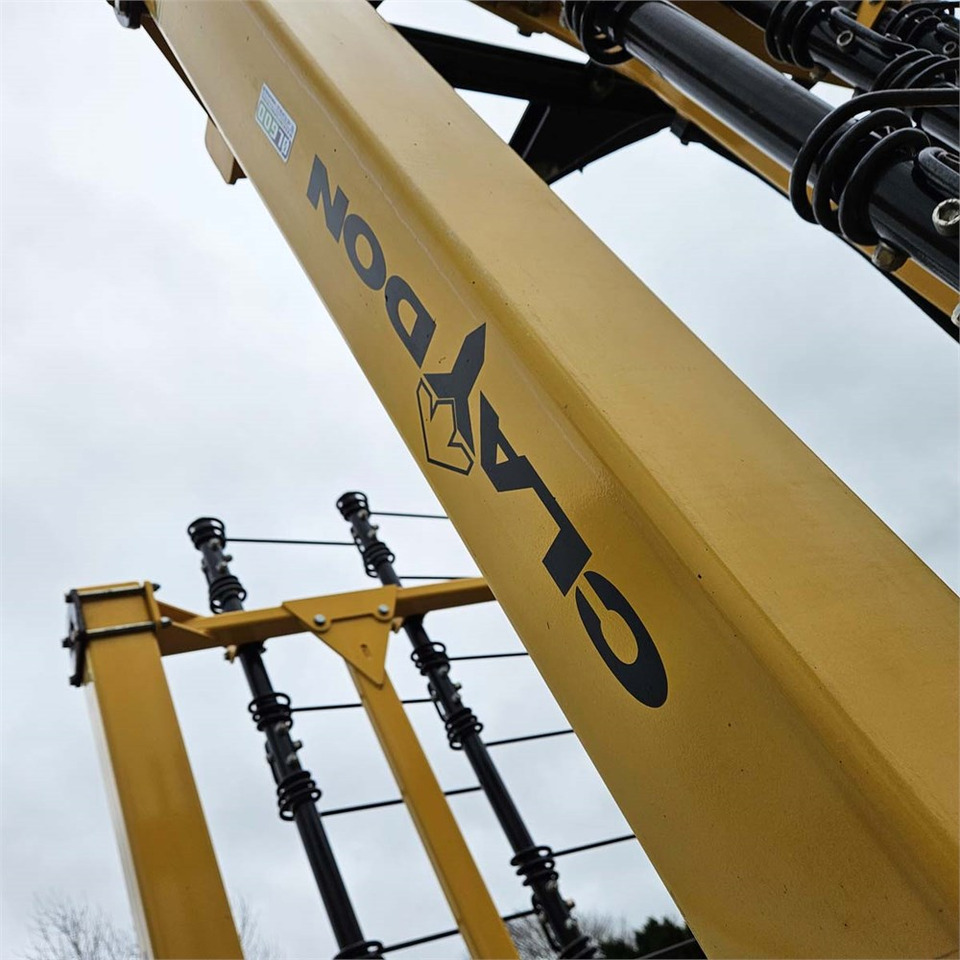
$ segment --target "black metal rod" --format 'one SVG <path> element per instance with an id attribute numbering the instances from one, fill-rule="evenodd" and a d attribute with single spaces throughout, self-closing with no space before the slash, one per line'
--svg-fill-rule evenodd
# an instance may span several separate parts
<path id="1" fill-rule="evenodd" d="M 382 943 L 365 940 L 316 806 L 320 793 L 309 772 L 300 765 L 297 753 L 302 744 L 292 739 L 289 698 L 275 691 L 263 661 L 263 644 L 249 644 L 239 647 L 238 656 L 253 697 L 250 708 L 254 721 L 265 736 L 268 761 L 276 783 L 281 818 L 295 822 L 340 950 L 337 957 L 378 957 L 382 955 Z M 224 550 L 226 539 L 222 523 L 211 518 L 202 518 L 191 524 L 188 533 L 203 557 L 202 566 L 210 591 L 211 608 L 214 613 L 242 610 L 246 593 L 239 580 L 231 574 Z"/>
<path id="2" fill-rule="evenodd" d="M 515 854 L 511 862 L 532 892 L 534 905 L 539 908 L 546 930 L 562 957 L 590 957 L 594 955 L 594 944 L 579 928 L 558 888 L 558 877 L 550 848 L 536 845 L 519 811 L 480 737 L 482 725 L 463 701 L 459 686 L 450 678 L 450 663 L 444 645 L 431 641 L 424 627 L 422 615 L 405 618 L 403 627 L 413 647 L 412 659 L 428 682 L 428 688 L 444 721 L 450 746 L 465 753 Z M 387 585 L 402 585 L 393 565 L 394 555 L 378 537 L 366 496 L 357 492 L 343 494 L 336 505 L 349 524 L 367 573 Z"/>
<path id="3" fill-rule="evenodd" d="M 633 833 L 602 840 L 559 850 L 554 853 L 554 857 L 559 857 L 620 843 L 637 839 Z"/>
<path id="4" fill-rule="evenodd" d="M 487 748 L 497 746 L 542 739 L 554 737 L 574 733 L 571 728 L 565 728 L 560 730 L 521 736 L 491 741 L 484 741 L 484 744 Z"/>
<path id="5" fill-rule="evenodd" d="M 563 0 L 568 21 L 576 25 L 582 42 L 590 53 L 591 37 L 600 33 L 661 75 L 670 83 L 787 169 L 792 169 L 799 151 L 818 124 L 832 111 L 831 106 L 717 32 L 665 0 L 647 0 L 641 3 L 592 3 L 581 0 Z M 937 233 L 932 214 L 936 205 L 951 195 L 921 173 L 914 152 L 896 142 L 870 165 L 871 175 L 849 192 L 851 201 L 868 221 L 874 240 L 848 238 L 867 245 L 882 241 L 922 263 L 943 281 L 957 288 L 958 239 Z M 849 179 L 837 178 L 836 192 L 844 191 Z M 880 132 L 864 139 L 867 144 L 882 140 Z"/>

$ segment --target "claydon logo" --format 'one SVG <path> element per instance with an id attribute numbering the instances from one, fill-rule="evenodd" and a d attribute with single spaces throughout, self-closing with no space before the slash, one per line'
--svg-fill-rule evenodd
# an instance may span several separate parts
<path id="1" fill-rule="evenodd" d="M 430 463 L 465 475 L 469 474 L 474 464 L 476 455 L 473 425 L 471 421 L 470 398 L 483 364 L 485 345 L 485 324 L 466 335 L 450 373 L 427 373 L 422 376 L 416 392 L 426 455 Z"/>
<path id="2" fill-rule="evenodd" d="M 314 210 L 322 211 L 327 231 L 343 249 L 357 277 L 371 290 L 383 290 L 385 316 L 420 373 L 416 393 L 426 457 L 432 465 L 466 476 L 471 474 L 478 459 L 483 473 L 498 493 L 530 491 L 555 524 L 558 531 L 540 562 L 563 597 L 573 591 L 576 610 L 586 634 L 611 672 L 630 695 L 649 707 L 660 707 L 667 699 L 667 676 L 659 652 L 642 620 L 619 588 L 600 572 L 587 568 L 593 553 L 527 456 L 517 453 L 502 430 L 497 409 L 483 391 L 475 392 L 485 358 L 486 328 L 484 324 L 466 334 L 449 369 L 423 370 L 438 325 L 409 282 L 402 275 L 389 274 L 382 245 L 368 222 L 357 213 L 348 212 L 350 200 L 339 186 L 332 192 L 326 165 L 315 155 L 306 195 Z M 629 663 L 614 653 L 605 636 L 597 603 L 628 627 L 638 651 Z M 475 420 L 471 414 L 475 403 L 480 416 Z"/>

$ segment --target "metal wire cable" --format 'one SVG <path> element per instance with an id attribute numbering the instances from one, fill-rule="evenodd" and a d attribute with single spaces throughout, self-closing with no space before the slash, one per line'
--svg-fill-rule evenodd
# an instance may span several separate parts
<path id="1" fill-rule="evenodd" d="M 358 708 L 363 706 L 362 701 L 336 704 L 314 705 L 289 709 L 291 713 L 302 712 L 310 712 L 334 710 Z M 428 697 L 422 698 L 412 698 L 402 699 L 401 703 L 407 704 L 428 703 L 434 702 Z"/>
<path id="2" fill-rule="evenodd" d="M 628 834 L 576 846 L 556 851 L 552 854 L 555 858 L 576 853 L 636 839 L 635 834 Z"/>
<path id="3" fill-rule="evenodd" d="M 243 538 L 231 536 L 227 537 L 227 542 L 281 545 L 306 545 L 319 546 L 354 547 L 357 545 L 352 541 L 311 540 L 303 539 L 265 538 Z M 400 579 L 434 581 L 473 579 L 475 575 L 405 575 L 400 575 Z M 421 515 L 426 518 L 447 519 L 438 515 Z M 408 516 L 403 514 L 387 514 L 393 516 Z M 410 514 L 409 516 L 422 516 Z"/>
<path id="4" fill-rule="evenodd" d="M 450 937 L 460 933 L 459 928 L 454 928 L 429 935 L 408 940 L 385 946 L 382 948 L 381 953 L 387 953 Z"/>
<path id="5" fill-rule="evenodd" d="M 369 511 L 370 516 L 384 516 L 408 518 L 449 520 L 450 518 L 446 515 L 407 512 L 377 511 Z"/>
<path id="6" fill-rule="evenodd" d="M 403 804 L 405 802 L 402 797 L 385 800 L 328 809 L 320 811 L 320 817 L 326 817 L 381 808 Z M 482 789 L 479 785 L 468 787 L 442 791 L 445 796 L 453 796 L 476 792 Z"/>
<path id="7" fill-rule="evenodd" d="M 518 652 L 508 652 L 484 654 L 465 655 L 455 656 L 448 656 L 448 661 L 461 661 L 490 659 L 520 657 L 529 657 L 528 651 L 520 651 Z"/>
<path id="8" fill-rule="evenodd" d="M 387 953 L 456 935 L 460 933 L 459 928 L 453 928 L 448 930 L 400 942 L 383 947 L 381 953 Z M 502 916 L 501 919 L 505 922 L 534 915 L 536 911 L 532 909 L 522 911 Z"/>
<path id="9" fill-rule="evenodd" d="M 486 747 L 491 747 L 534 740 L 558 736 L 573 733 L 572 727 L 559 730 L 542 733 L 528 735 L 491 741 L 483 741 Z"/>
<path id="10" fill-rule="evenodd" d="M 249 538 L 242 538 L 231 536 L 227 537 L 227 542 L 257 543 L 264 544 L 297 545 L 341 546 L 356 547 L 353 541 L 304 540 L 300 539 Z"/>
<path id="11" fill-rule="evenodd" d="M 398 574 L 399 580 L 456 580 L 473 579 L 473 575 L 416 575 Z"/>

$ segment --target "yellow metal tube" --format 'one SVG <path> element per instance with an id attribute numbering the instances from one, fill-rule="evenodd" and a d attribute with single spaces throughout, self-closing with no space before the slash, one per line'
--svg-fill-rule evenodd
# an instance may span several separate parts
<path id="1" fill-rule="evenodd" d="M 109 789 L 127 885 L 140 940 L 149 957 L 162 960 L 242 958 L 242 952 L 164 674 L 157 638 L 153 631 L 143 631 L 90 641 L 87 651 L 85 679 Z M 99 588 L 86 591 L 81 603 L 88 630 L 160 620 L 149 583 L 140 594 L 98 597 Z"/>

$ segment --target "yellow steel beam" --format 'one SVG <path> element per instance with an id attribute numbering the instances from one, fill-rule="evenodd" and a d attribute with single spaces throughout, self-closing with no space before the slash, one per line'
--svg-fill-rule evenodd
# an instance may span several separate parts
<path id="1" fill-rule="evenodd" d="M 788 191 L 790 171 L 674 87 L 657 72 L 635 59 L 611 67 L 623 75 L 649 88 L 682 116 L 690 120 L 729 150 L 751 169 L 784 194 Z M 513 23 L 526 32 L 544 32 L 580 49 L 579 41 L 561 20 L 561 3 L 554 0 L 530 3 L 523 0 L 474 0 L 479 6 Z M 760 32 L 734 13 L 717 4 L 695 0 L 681 5 L 690 13 L 726 35 L 752 53 L 758 54 L 756 36 L 761 36 Z M 957 304 L 957 292 L 911 258 L 895 271 L 897 278 L 949 315 Z M 786 72 L 790 71 L 788 65 L 772 61 L 764 55 L 764 59 Z M 864 252 L 870 253 L 873 247 L 859 247 Z"/>
<path id="2" fill-rule="evenodd" d="M 856 16 L 857 22 L 871 29 L 885 6 L 884 0 L 860 0 L 856 12 Z"/>
<path id="3" fill-rule="evenodd" d="M 201 616 L 163 601 L 158 603 L 161 629 L 158 636 L 163 656 L 221 646 L 232 647 L 303 632 L 302 624 L 292 613 L 292 607 L 309 612 L 311 619 L 318 614 L 331 621 L 364 616 L 383 605 L 390 613 L 380 615 L 385 622 L 431 611 L 491 601 L 494 595 L 481 577 L 404 588 L 388 586 L 336 595 L 328 595 L 286 602 L 283 606 L 225 613 L 214 616 Z"/>
<path id="4" fill-rule="evenodd" d="M 86 649 L 84 681 L 87 685 L 113 809 L 126 880 L 141 943 L 150 958 L 208 958 L 218 960 L 243 956 L 164 674 L 156 635 L 151 628 L 119 633 L 125 625 L 160 621 L 150 584 L 121 584 L 77 591 L 86 631 L 112 629 L 116 635 L 90 641 Z"/>
<path id="5" fill-rule="evenodd" d="M 152 4 L 161 30 L 231 150 L 278 223 L 671 893 L 709 954 L 732 956 L 942 956 L 957 948 L 958 913 L 957 599 L 566 207 L 364 0 L 320 4 L 181 1 Z"/>
<path id="6" fill-rule="evenodd" d="M 385 676 L 382 685 L 377 685 L 351 664 L 350 673 L 375 731 L 470 954 L 473 958 L 517 958 L 517 952 L 464 839 L 450 808 L 389 677 Z"/>
<path id="7" fill-rule="evenodd" d="M 345 659 L 352 678 L 463 937 L 473 958 L 516 958 L 516 951 L 410 722 L 385 669 L 386 649 L 394 608 L 371 606 L 361 615 L 334 597 L 292 602 L 285 605 L 305 629 L 310 630 Z M 318 609 L 327 610 L 320 625 L 315 620 Z M 429 592 L 429 588 L 417 588 L 419 592 Z"/>

